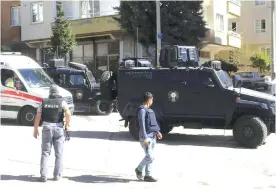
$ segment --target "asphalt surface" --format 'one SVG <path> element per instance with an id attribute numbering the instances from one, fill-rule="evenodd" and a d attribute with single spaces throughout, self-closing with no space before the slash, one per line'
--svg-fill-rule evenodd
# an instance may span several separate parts
<path id="1" fill-rule="evenodd" d="M 266 144 L 256 149 L 246 149 L 238 147 L 233 139 L 231 131 L 215 130 L 185 130 L 181 127 L 174 129 L 171 134 L 164 136 L 164 140 L 159 142 L 156 149 L 153 175 L 160 180 L 156 183 L 147 183 L 136 180 L 134 169 L 144 156 L 143 151 L 138 142 L 132 140 L 126 128 L 123 127 L 123 122 L 119 122 L 120 116 L 116 113 L 109 116 L 89 116 L 79 115 L 73 116 L 71 130 L 71 140 L 65 143 L 64 178 L 57 182 L 51 180 L 54 162 L 54 150 L 49 163 L 49 181 L 45 183 L 39 183 L 35 181 L 39 174 L 40 152 L 41 138 L 35 140 L 32 136 L 33 128 L 20 126 L 13 121 L 2 120 L 2 127 L 0 127 L 1 150 L 0 154 L 0 172 L 1 176 L 0 189 L 10 188 L 31 189 L 56 187 L 77 188 L 111 188 L 126 189 L 170 188 L 210 188 L 227 189 L 239 188 L 246 189 L 252 188 L 257 189 L 276 188 L 276 162 L 275 148 L 276 138 L 274 134 L 268 137 Z"/>

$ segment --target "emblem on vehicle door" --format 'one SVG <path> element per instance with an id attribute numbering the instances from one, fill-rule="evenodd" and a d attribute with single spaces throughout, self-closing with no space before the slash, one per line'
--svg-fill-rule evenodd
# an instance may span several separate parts
<path id="1" fill-rule="evenodd" d="M 82 91 L 77 91 L 76 93 L 76 97 L 78 100 L 82 99 L 83 94 Z"/>
<path id="2" fill-rule="evenodd" d="M 179 97 L 179 93 L 176 91 L 171 91 L 168 93 L 168 97 L 171 102 L 176 102 L 177 101 Z"/>

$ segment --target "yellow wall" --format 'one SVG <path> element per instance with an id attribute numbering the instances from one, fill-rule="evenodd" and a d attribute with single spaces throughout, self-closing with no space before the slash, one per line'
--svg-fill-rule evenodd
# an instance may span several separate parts
<path id="1" fill-rule="evenodd" d="M 113 18 L 113 16 L 105 16 L 101 17 L 89 18 L 75 20 L 71 20 L 70 22 L 72 29 L 73 34 L 78 35 L 84 34 L 97 33 L 115 31 L 120 31 L 122 30 L 119 25 Z"/>
<path id="2" fill-rule="evenodd" d="M 249 66 L 250 64 L 251 66 L 250 57 L 255 53 L 260 52 L 260 50 L 262 47 L 269 46 L 269 44 L 253 44 L 249 45 L 243 45 L 241 49 L 233 50 L 234 56 L 234 61 L 237 60 L 241 66 L 239 69 L 240 72 L 242 70 L 247 71 L 256 70 L 256 69 Z M 224 50 L 226 51 L 221 51 L 215 55 L 215 58 L 220 58 L 224 60 L 229 61 L 229 51 Z"/>

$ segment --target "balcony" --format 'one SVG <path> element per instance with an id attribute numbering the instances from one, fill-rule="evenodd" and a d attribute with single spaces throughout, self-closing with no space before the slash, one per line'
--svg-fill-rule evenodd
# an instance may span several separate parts
<path id="1" fill-rule="evenodd" d="M 227 3 L 227 7 L 229 18 L 233 18 L 240 17 L 241 13 L 241 4 L 239 0 L 228 0 Z"/>
<path id="2" fill-rule="evenodd" d="M 101 16 L 103 17 L 84 18 L 85 19 L 70 20 L 70 22 L 73 34 L 74 34 L 78 37 L 83 36 L 88 36 L 86 35 L 93 36 L 99 36 L 105 34 L 110 34 L 113 32 L 115 32 L 122 31 L 122 30 L 119 25 L 113 18 L 113 16 Z"/>
<path id="3" fill-rule="evenodd" d="M 236 33 L 232 31 L 229 31 L 228 34 L 228 46 L 234 47 L 237 48 L 241 48 L 241 38 L 240 34 Z"/>

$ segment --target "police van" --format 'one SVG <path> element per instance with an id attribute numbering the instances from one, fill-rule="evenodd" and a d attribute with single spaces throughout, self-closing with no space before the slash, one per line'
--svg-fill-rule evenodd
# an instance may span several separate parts
<path id="1" fill-rule="evenodd" d="M 39 64 L 32 59 L 19 53 L 10 53 L 6 52 L 0 54 L 1 87 L 1 112 L 0 117 L 10 119 L 17 119 L 21 124 L 30 126 L 33 125 L 36 113 L 36 109 L 43 98 L 47 98 L 49 95 L 49 88 L 54 82 L 43 70 Z M 68 103 L 71 113 L 73 113 L 74 109 L 72 94 L 68 91 L 60 87 L 59 88 L 60 94 L 65 100 Z"/>

